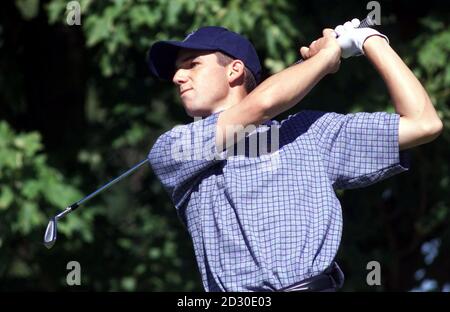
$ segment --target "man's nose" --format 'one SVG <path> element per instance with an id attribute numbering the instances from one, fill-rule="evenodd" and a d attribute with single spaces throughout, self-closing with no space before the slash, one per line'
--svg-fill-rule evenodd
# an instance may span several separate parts
<path id="1" fill-rule="evenodd" d="M 172 79 L 175 84 L 180 85 L 187 81 L 187 70 L 181 69 L 177 69 Z"/>

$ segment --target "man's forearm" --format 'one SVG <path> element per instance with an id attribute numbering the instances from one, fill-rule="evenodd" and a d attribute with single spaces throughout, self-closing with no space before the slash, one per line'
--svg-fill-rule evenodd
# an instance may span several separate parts
<path id="1" fill-rule="evenodd" d="M 272 118 L 289 109 L 296 104 L 309 93 L 314 86 L 329 72 L 329 58 L 334 57 L 327 51 L 322 51 L 313 57 L 299 64 L 290 67 L 268 78 L 245 99 L 253 102 L 255 100 L 261 102 L 264 107 L 265 116 L 262 116 L 264 120 Z"/>
<path id="2" fill-rule="evenodd" d="M 364 44 L 364 52 L 380 74 L 385 82 L 387 86 L 395 108 L 395 111 L 400 115 L 412 120 L 423 121 L 432 125 L 434 121 L 439 122 L 439 119 L 427 93 L 419 81 L 396 53 L 382 37 L 374 36 L 366 40 Z"/>

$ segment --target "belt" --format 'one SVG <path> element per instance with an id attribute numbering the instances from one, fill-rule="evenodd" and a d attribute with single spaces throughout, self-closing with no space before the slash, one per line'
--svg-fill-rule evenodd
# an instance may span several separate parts
<path id="1" fill-rule="evenodd" d="M 333 262 L 324 272 L 316 276 L 311 277 L 283 288 L 277 291 L 284 292 L 316 292 L 331 291 L 335 291 L 343 286 L 344 280 L 344 275 L 342 271 L 336 262 Z"/>

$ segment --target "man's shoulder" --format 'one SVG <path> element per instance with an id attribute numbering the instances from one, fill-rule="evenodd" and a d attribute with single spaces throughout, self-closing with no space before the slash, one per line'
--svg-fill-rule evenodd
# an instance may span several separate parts
<path id="1" fill-rule="evenodd" d="M 291 123 L 289 122 L 302 123 L 308 125 L 316 124 L 318 126 L 324 124 L 337 123 L 341 123 L 356 117 L 359 120 L 373 119 L 385 117 L 391 117 L 391 115 L 396 115 L 388 112 L 363 112 L 355 112 L 345 113 L 331 111 L 313 110 L 306 109 L 294 114 L 289 116 L 285 119 L 281 121 L 282 124 L 286 122 Z"/>
<path id="2" fill-rule="evenodd" d="M 307 127 L 311 126 L 314 123 L 319 119 L 323 118 L 326 115 L 332 114 L 332 113 L 324 111 L 317 110 L 313 110 L 305 109 L 291 115 L 284 119 L 280 122 L 281 126 L 288 127 L 294 124 L 297 126 L 301 125 Z"/>

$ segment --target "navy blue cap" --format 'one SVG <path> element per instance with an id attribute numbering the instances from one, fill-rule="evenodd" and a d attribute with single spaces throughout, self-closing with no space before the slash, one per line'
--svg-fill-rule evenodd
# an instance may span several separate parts
<path id="1" fill-rule="evenodd" d="M 171 80 L 175 72 L 175 64 L 178 52 L 182 48 L 198 50 L 204 50 L 219 51 L 235 59 L 241 60 L 254 76 L 257 83 L 261 80 L 261 67 L 259 59 L 254 46 L 246 38 L 223 27 L 211 26 L 205 26 L 191 33 L 182 41 L 160 41 L 153 44 L 148 54 L 148 63 L 151 73 L 158 78 L 166 80 Z"/>

